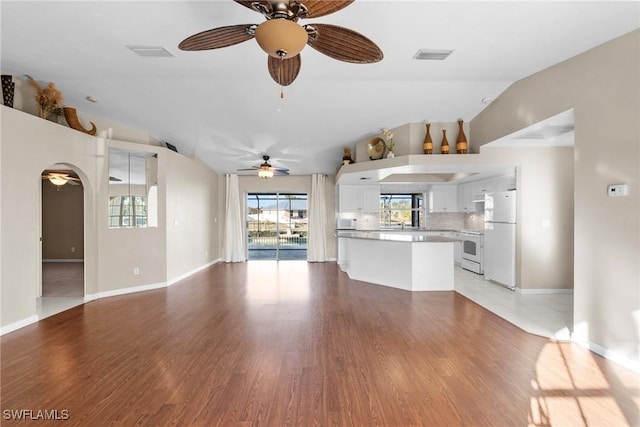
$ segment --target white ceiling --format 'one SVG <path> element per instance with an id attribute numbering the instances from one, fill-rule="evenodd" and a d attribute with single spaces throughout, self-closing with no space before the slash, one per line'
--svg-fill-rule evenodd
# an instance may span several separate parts
<path id="1" fill-rule="evenodd" d="M 220 174 L 261 163 L 261 154 L 270 154 L 273 165 L 289 167 L 292 174 L 334 173 L 342 158 L 342 148 L 379 132 L 380 127 L 391 128 L 409 122 L 470 120 L 483 109 L 482 97 L 496 97 L 513 82 L 630 31 L 640 26 L 640 2 L 466 2 L 386 1 L 360 0 L 336 13 L 301 23 L 327 23 L 351 28 L 375 41 L 386 55 L 381 63 L 362 65 L 339 62 L 307 47 L 302 53 L 302 69 L 296 81 L 285 89 L 285 99 L 279 99 L 279 88 L 267 73 L 266 56 L 253 40 L 219 50 L 196 52 L 181 52 L 176 45 L 190 34 L 220 26 L 263 22 L 263 16 L 229 0 L 207 1 L 1 1 L 1 72 L 17 75 L 29 74 L 42 83 L 52 81 L 62 90 L 67 105 L 75 106 L 80 113 L 147 131 L 157 139 L 175 144 L 180 152 L 197 155 Z M 174 56 L 167 58 L 143 58 L 128 50 L 127 45 L 162 46 Z M 455 49 L 446 61 L 418 61 L 411 59 L 420 48 Z M 85 96 L 94 96 L 100 101 L 94 105 L 86 101 Z"/>

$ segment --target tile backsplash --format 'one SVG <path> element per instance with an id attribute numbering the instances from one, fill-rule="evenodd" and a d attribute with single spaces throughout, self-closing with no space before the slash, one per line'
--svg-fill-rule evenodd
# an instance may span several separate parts
<path id="1" fill-rule="evenodd" d="M 484 228 L 484 213 L 461 213 L 428 213 L 426 216 L 426 228 L 432 230 L 468 230 L 479 231 Z"/>
<path id="2" fill-rule="evenodd" d="M 356 212 L 350 212 L 348 213 L 340 213 L 336 218 L 344 218 L 355 219 L 356 223 L 355 228 L 358 230 L 374 230 L 379 228 L 380 218 L 379 213 L 373 212 L 364 213 Z"/>
<path id="3" fill-rule="evenodd" d="M 469 213 L 465 214 L 465 225 L 464 229 L 467 230 L 480 231 L 484 229 L 484 218 L 485 220 L 484 212 L 475 212 L 473 213 Z"/>
<path id="4" fill-rule="evenodd" d="M 465 213 L 428 213 L 426 216 L 426 228 L 430 230 L 461 230 L 465 228 Z"/>
<path id="5" fill-rule="evenodd" d="M 484 225 L 484 213 L 427 213 L 425 219 L 426 229 L 431 230 L 473 230 L 478 231 L 483 229 Z M 355 213 L 343 213 L 339 214 L 339 218 L 351 218 L 356 219 L 356 229 L 361 230 L 370 230 L 379 228 L 380 218 L 379 214 L 374 212 L 364 213 Z"/>

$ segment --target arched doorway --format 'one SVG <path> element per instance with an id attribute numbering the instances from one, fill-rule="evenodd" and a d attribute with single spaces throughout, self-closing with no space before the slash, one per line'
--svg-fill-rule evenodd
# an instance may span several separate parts
<path id="1" fill-rule="evenodd" d="M 39 317 L 44 317 L 82 303 L 85 295 L 85 287 L 84 196 L 84 188 L 81 179 L 77 173 L 67 165 L 55 164 L 44 170 L 41 175 L 41 266 L 41 284 L 38 294 L 38 307 Z"/>

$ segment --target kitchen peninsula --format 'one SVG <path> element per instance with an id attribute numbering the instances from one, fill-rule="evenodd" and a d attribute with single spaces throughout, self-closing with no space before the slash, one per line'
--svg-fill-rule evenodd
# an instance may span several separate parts
<path id="1" fill-rule="evenodd" d="M 339 262 L 342 269 L 353 279 L 411 291 L 452 291 L 454 287 L 454 245 L 455 239 L 437 236 L 430 236 L 422 232 L 348 231 L 338 232 L 340 249 Z"/>

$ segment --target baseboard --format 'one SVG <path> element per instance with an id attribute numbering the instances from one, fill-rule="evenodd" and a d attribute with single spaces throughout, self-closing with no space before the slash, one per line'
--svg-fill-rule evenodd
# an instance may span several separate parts
<path id="1" fill-rule="evenodd" d="M 535 295 L 546 294 L 550 295 L 555 294 L 553 295 L 566 294 L 573 294 L 573 289 L 526 289 L 516 288 L 515 291 L 523 295 Z"/>
<path id="2" fill-rule="evenodd" d="M 42 262 L 53 263 L 69 263 L 84 262 L 84 259 L 43 259 Z"/>
<path id="3" fill-rule="evenodd" d="M 33 315 L 21 320 L 2 327 L 0 329 L 0 336 L 14 331 L 16 330 L 37 322 L 39 319 L 37 315 Z"/>
<path id="4" fill-rule="evenodd" d="M 118 289 L 95 293 L 96 294 L 85 294 L 84 301 L 87 302 L 103 298 L 158 289 L 167 287 L 211 266 L 221 261 L 220 259 L 216 259 L 201 266 L 175 278 L 167 282 L 162 282 L 138 286 Z M 0 327 L 0 336 L 11 332 L 39 321 L 38 315 L 33 315 L 19 321 Z M 84 260 L 42 260 L 45 262 L 80 262 Z"/>
<path id="5" fill-rule="evenodd" d="M 94 294 L 85 294 L 84 301 L 90 301 L 103 298 L 122 295 L 139 292 L 147 291 L 167 287 L 167 282 L 159 282 L 159 283 L 137 286 L 135 287 L 123 288 L 101 292 Z"/>
<path id="6" fill-rule="evenodd" d="M 151 290 L 168 287 L 186 278 L 219 262 L 220 262 L 220 259 L 216 259 L 184 274 L 165 282 L 160 282 L 152 284 L 144 285 L 101 292 L 94 294 L 86 294 L 84 300 L 89 301 L 109 297 Z"/>
<path id="7" fill-rule="evenodd" d="M 640 373 L 640 361 L 636 361 L 632 360 L 627 357 L 615 352 L 609 350 L 599 345 L 589 341 L 577 340 L 572 337 L 572 341 L 585 348 L 595 353 L 636 373 Z"/>
<path id="8" fill-rule="evenodd" d="M 219 262 L 221 262 L 221 258 L 218 258 L 192 270 L 185 273 L 167 281 L 167 286 L 170 286 L 178 282 L 187 278 L 192 275 L 197 273 Z"/>

